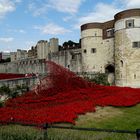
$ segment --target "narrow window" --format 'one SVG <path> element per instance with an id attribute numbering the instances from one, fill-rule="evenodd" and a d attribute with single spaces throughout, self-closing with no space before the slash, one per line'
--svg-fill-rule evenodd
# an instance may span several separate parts
<path id="1" fill-rule="evenodd" d="M 132 45 L 133 48 L 140 48 L 140 41 L 138 42 L 133 42 Z"/>
<path id="2" fill-rule="evenodd" d="M 126 23 L 126 28 L 133 28 L 134 26 L 134 20 L 127 20 Z"/>
<path id="3" fill-rule="evenodd" d="M 134 74 L 134 79 L 136 79 L 136 74 Z"/>
<path id="4" fill-rule="evenodd" d="M 121 59 L 120 64 L 121 62 L 121 67 L 123 67 L 123 61 Z"/>
<path id="5" fill-rule="evenodd" d="M 114 34 L 114 29 L 107 29 L 106 31 L 107 37 L 112 37 Z"/>
<path id="6" fill-rule="evenodd" d="M 96 53 L 96 48 L 91 48 L 91 53 Z"/>
<path id="7" fill-rule="evenodd" d="M 75 55 L 72 55 L 72 59 L 74 60 L 76 58 Z"/>
<path id="8" fill-rule="evenodd" d="M 86 53 L 87 53 L 87 50 L 85 48 L 83 52 Z"/>

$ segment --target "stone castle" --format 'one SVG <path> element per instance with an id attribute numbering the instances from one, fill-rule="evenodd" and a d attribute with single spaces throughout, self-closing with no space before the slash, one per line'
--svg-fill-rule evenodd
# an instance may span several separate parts
<path id="1" fill-rule="evenodd" d="M 50 60 L 55 62 L 77 73 L 85 73 L 89 74 L 100 73 L 108 73 L 108 80 L 118 86 L 123 86 L 140 87 L 140 70 L 139 72 L 140 66 L 140 9 L 131 9 L 127 10 L 117 13 L 114 17 L 114 19 L 103 23 L 94 22 L 85 24 L 81 26 L 81 35 L 80 42 L 76 44 L 59 46 L 58 40 L 57 38 L 53 38 L 48 41 L 44 40 L 39 40 L 35 47 L 34 45 L 29 51 L 23 50 L 17 50 L 17 52 L 11 53 L 11 62 L 9 63 L 1 64 L 0 68 L 0 72 L 24 73 L 33 72 L 33 73 L 38 72 L 44 74 L 45 72 L 45 60 Z"/>

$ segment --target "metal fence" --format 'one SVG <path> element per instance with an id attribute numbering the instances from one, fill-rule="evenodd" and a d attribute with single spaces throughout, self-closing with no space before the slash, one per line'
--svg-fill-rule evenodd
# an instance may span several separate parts
<path id="1" fill-rule="evenodd" d="M 43 131 L 44 135 L 43 133 L 44 140 L 48 140 L 48 130 L 49 128 L 54 129 L 52 128 L 59 129 L 65 129 L 79 131 L 89 131 L 100 132 L 115 133 L 129 134 L 133 134 L 135 135 L 137 139 L 135 140 L 140 140 L 140 129 L 137 129 L 133 131 L 131 130 L 123 130 L 109 129 L 93 128 L 76 127 L 72 126 L 64 126 L 52 125 L 45 123 L 47 124 L 40 125 L 38 126 L 42 128 L 44 132 Z M 16 124 L 26 126 L 36 127 L 39 125 L 33 124 L 29 124 L 13 123 L 8 123 L 11 124 Z M 1 127 L 3 125 L 1 124 L 0 124 Z"/>
<path id="2" fill-rule="evenodd" d="M 127 130 L 122 130 L 108 129 L 104 129 L 94 128 L 90 128 L 76 127 L 63 126 L 51 125 L 46 124 L 44 125 L 43 126 L 44 131 L 45 129 L 44 134 L 44 139 L 47 140 L 48 136 L 47 131 L 48 128 L 52 128 L 63 129 L 75 130 L 84 131 L 92 131 L 101 132 L 116 133 L 120 133 L 125 134 L 123 133 L 127 134 L 125 133 L 129 134 L 133 134 L 136 135 L 137 140 L 140 140 L 140 129 L 136 129 L 135 131 Z"/>

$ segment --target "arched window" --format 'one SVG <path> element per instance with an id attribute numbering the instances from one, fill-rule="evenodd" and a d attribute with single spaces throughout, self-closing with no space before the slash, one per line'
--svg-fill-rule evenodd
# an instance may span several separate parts
<path id="1" fill-rule="evenodd" d="M 123 61 L 121 59 L 120 64 L 121 62 L 121 67 L 123 67 Z"/>
<path id="2" fill-rule="evenodd" d="M 114 65 L 107 65 L 109 66 L 105 67 L 105 73 L 114 73 L 115 71 Z"/>
<path id="3" fill-rule="evenodd" d="M 85 53 L 87 53 L 87 50 L 85 49 L 82 51 Z"/>
<path id="4" fill-rule="evenodd" d="M 136 74 L 134 74 L 134 79 L 136 79 Z"/>

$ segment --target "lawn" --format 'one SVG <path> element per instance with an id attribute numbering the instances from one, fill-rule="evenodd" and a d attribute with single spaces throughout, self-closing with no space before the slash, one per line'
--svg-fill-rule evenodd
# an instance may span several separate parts
<path id="1" fill-rule="evenodd" d="M 140 118 L 139 120 L 140 112 L 140 104 L 137 105 L 132 107 L 97 107 L 95 112 L 86 113 L 85 115 L 80 115 L 76 121 L 76 125 L 73 127 L 99 128 L 112 129 L 127 130 L 131 130 L 135 131 L 136 129 L 140 128 Z M 48 132 L 48 140 L 135 140 L 136 138 L 135 134 L 119 134 L 113 133 L 84 131 L 75 130 L 71 130 L 59 129 L 49 128 L 47 132 Z M 10 125 L 8 126 L 1 126 L 0 129 L 0 140 L 19 140 L 17 139 L 24 140 L 43 140 L 43 132 L 40 128 L 36 128 L 24 126 L 16 125 Z M 68 126 L 72 124 L 54 124 L 56 125 L 63 126 L 63 125 Z"/>

